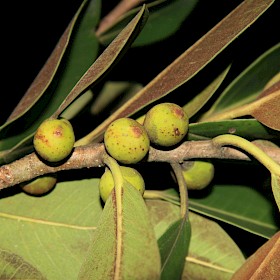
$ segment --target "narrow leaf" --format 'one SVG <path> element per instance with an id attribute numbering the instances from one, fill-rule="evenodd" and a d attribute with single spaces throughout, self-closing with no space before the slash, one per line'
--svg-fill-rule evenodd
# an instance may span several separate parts
<path id="1" fill-rule="evenodd" d="M 191 12 L 197 3 L 197 0 L 175 0 L 171 1 L 161 0 L 157 0 L 146 4 L 150 15 L 146 25 L 141 33 L 137 38 L 133 44 L 134 47 L 138 47 L 157 42 L 166 38 L 173 34 L 180 26 L 182 23 Z M 108 29 L 104 31 L 98 36 L 101 43 L 107 45 L 120 31 L 127 23 L 139 10 L 139 8 L 131 10 L 120 18 L 113 26 Z"/>
<path id="2" fill-rule="evenodd" d="M 79 279 L 142 279 L 159 279 L 160 269 L 160 256 L 153 228 L 150 222 L 149 214 L 143 199 L 139 192 L 132 186 L 128 184 L 123 188 L 122 197 L 122 218 L 118 219 L 117 207 L 115 191 L 113 191 L 106 202 L 99 224 L 93 238 L 89 253 L 82 267 L 79 275 Z M 121 226 L 117 221 L 122 221 Z M 121 257 L 120 261 L 117 256 Z"/>
<path id="3" fill-rule="evenodd" d="M 158 241 L 161 256 L 162 268 L 161 275 L 161 279 L 181 279 L 185 263 L 185 258 L 188 252 L 189 245 L 191 234 L 191 227 L 189 221 L 183 218 L 177 221 L 171 225 L 168 229 L 161 237 Z"/>
<path id="4" fill-rule="evenodd" d="M 188 136 L 187 140 L 200 140 L 212 138 L 219 135 L 224 134 L 228 134 L 228 133 L 244 137 L 244 138 L 252 140 L 257 139 L 279 139 L 279 133 L 270 129 L 256 120 L 257 119 L 235 119 L 231 120 L 227 120 L 211 122 L 204 122 L 192 123 L 189 125 L 189 129 Z"/>
<path id="5" fill-rule="evenodd" d="M 50 83 L 44 91 L 39 93 L 38 100 L 17 118 L 3 126 L 0 131 L 0 150 L 7 154 L 12 150 L 13 154 L 24 155 L 23 151 L 26 140 L 32 138 L 34 133 L 42 121 L 51 116 L 53 112 L 57 109 L 76 82 L 84 73 L 96 58 L 97 52 L 97 40 L 92 30 L 97 22 L 99 16 L 100 0 L 91 0 L 90 3 L 86 3 L 81 11 L 77 10 L 79 14 L 71 33 L 71 41 L 69 37 L 66 53 L 58 63 L 58 70 Z M 43 80 L 45 76 L 39 78 Z"/>
<path id="6" fill-rule="evenodd" d="M 219 114 L 225 113 L 228 111 L 232 111 L 236 108 L 248 103 L 254 101 L 257 97 L 263 90 L 267 83 L 275 74 L 279 72 L 280 64 L 280 44 L 277 44 L 268 50 L 259 57 L 233 80 L 220 95 L 209 110 L 200 118 L 200 121 L 206 121 L 217 120 L 215 116 Z M 261 79 L 255 78 L 261 76 Z"/>
<path id="7" fill-rule="evenodd" d="M 237 272 L 236 272 L 230 280 L 251 279 L 260 279 L 278 280 L 280 273 L 280 268 L 279 264 L 280 260 L 280 232 L 276 232 L 274 236 L 258 249 L 254 254 L 250 256 Z"/>
<path id="8" fill-rule="evenodd" d="M 14 120 L 27 111 L 31 106 L 35 104 L 42 95 L 46 89 L 50 84 L 57 70 L 63 56 L 68 45 L 71 34 L 74 26 L 79 15 L 87 0 L 84 1 L 64 32 L 50 56 L 45 64 L 18 104 L 9 117 L 7 121 L 8 123 Z M 6 122 L 5 126 L 8 124 Z"/>
<path id="9" fill-rule="evenodd" d="M 98 58 L 81 78 L 74 87 L 60 106 L 57 110 L 53 115 L 53 117 L 57 117 L 82 93 L 88 88 L 99 81 L 103 76 L 117 61 L 124 53 L 128 48 L 142 29 L 146 21 L 148 16 L 148 12 L 144 4 L 139 12 L 134 18 L 122 31 Z"/>
<path id="10" fill-rule="evenodd" d="M 172 63 L 160 73 L 148 84 L 106 120 L 102 123 L 93 131 L 78 142 L 80 144 L 84 144 L 95 140 L 99 140 L 103 138 L 103 134 L 108 125 L 115 119 L 126 116 L 130 116 L 142 108 L 166 95 L 190 79 L 211 61 L 236 38 L 250 26 L 255 22 L 258 17 L 267 10 L 274 1 L 272 0 L 256 0 L 258 1 L 245 0 L 227 16 L 192 46 L 187 50 Z"/>
<path id="11" fill-rule="evenodd" d="M 196 114 L 207 102 L 210 99 L 221 84 L 226 76 L 230 69 L 231 65 L 229 65 L 226 69 L 215 78 L 204 90 L 197 95 L 189 102 L 184 106 L 183 107 L 184 109 L 187 113 L 189 117 L 190 118 Z"/>

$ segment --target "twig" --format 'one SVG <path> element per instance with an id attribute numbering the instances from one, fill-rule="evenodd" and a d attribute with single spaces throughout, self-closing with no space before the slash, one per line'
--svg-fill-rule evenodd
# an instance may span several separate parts
<path id="1" fill-rule="evenodd" d="M 104 166 L 102 159 L 105 153 L 105 149 L 103 143 L 97 143 L 84 146 L 79 146 L 75 148 L 70 158 L 63 164 L 56 166 L 50 166 L 39 159 L 35 153 L 32 153 L 11 163 L 4 165 L 0 167 L 0 190 L 37 177 L 45 174 L 54 173 L 65 170 L 78 169 Z M 201 141 L 187 141 L 183 143 L 178 147 L 172 150 L 161 150 L 151 147 L 146 162 L 157 162 L 180 163 L 186 160 L 203 158 L 214 159 L 227 159 L 249 161 L 251 160 L 246 153 L 240 151 L 234 148 L 215 146 L 211 140 L 205 140 Z M 277 162 L 280 163 L 280 149 L 276 147 L 268 147 L 262 149 Z"/>

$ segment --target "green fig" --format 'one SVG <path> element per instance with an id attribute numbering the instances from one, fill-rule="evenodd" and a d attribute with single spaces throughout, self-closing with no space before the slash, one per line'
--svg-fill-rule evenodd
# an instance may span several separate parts
<path id="1" fill-rule="evenodd" d="M 104 136 L 104 144 L 108 153 L 114 158 L 118 161 L 125 164 L 131 164 L 136 163 L 142 160 L 146 155 L 149 150 L 150 145 L 150 141 L 146 131 L 140 123 L 135 120 L 128 118 L 121 118 L 112 122 L 106 130 Z"/>
<path id="2" fill-rule="evenodd" d="M 25 193 L 30 194 L 36 196 L 42 195 L 49 192 L 50 191 L 55 187 L 57 180 L 58 179 L 54 176 L 48 175 L 47 176 L 43 176 L 27 182 L 21 183 L 20 186 Z"/>
<path id="3" fill-rule="evenodd" d="M 187 133 L 189 124 L 189 120 L 187 115 L 183 108 L 176 104 L 172 103 L 160 103 L 151 108 L 147 113 L 144 120 L 144 126 L 147 132 L 151 142 L 155 144 L 160 146 L 167 147 L 172 146 L 177 144 L 184 138 Z"/>
<path id="4" fill-rule="evenodd" d="M 211 182 L 214 176 L 214 172 L 215 170 L 214 166 L 211 162 L 195 160 L 196 161 L 187 161 L 182 164 L 182 169 L 184 178 L 188 189 L 197 190 L 203 189 L 204 188 L 208 186 Z"/>
<path id="5" fill-rule="evenodd" d="M 45 160 L 49 162 L 58 162 L 66 158 L 71 152 L 73 148 L 75 141 L 75 137 L 72 125 L 68 120 L 64 119 L 48 119 L 41 123 L 41 124 L 38 128 L 34 136 L 33 142 L 35 150 L 38 154 L 40 156 Z"/>
<path id="6" fill-rule="evenodd" d="M 120 166 L 120 168 L 122 175 L 124 179 L 125 180 L 133 186 L 143 195 L 145 190 L 145 184 L 144 180 L 142 176 L 136 169 L 128 167 L 122 166 Z M 114 182 L 112 174 L 110 170 L 106 169 L 100 179 L 99 186 L 100 196 L 105 203 L 114 187 Z"/>

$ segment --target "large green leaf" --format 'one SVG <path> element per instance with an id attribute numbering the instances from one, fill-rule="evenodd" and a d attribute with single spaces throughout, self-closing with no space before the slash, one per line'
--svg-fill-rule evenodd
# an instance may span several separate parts
<path id="1" fill-rule="evenodd" d="M 58 50 L 63 47 L 63 51 L 68 44 L 70 34 L 72 34 L 71 43 L 68 47 L 66 54 L 59 52 L 60 56 L 54 63 L 52 55 L 46 65 L 50 64 L 50 67 L 42 68 L 42 75 L 40 74 L 31 86 L 23 103 L 20 107 L 24 106 L 25 111 L 21 112 L 17 119 L 6 124 L 2 128 L 0 134 L 0 150 L 2 151 L 11 149 L 34 133 L 40 123 L 54 113 L 77 81 L 94 61 L 97 55 L 98 49 L 98 45 L 97 40 L 92 30 L 97 23 L 99 18 L 100 0 L 93 0 L 83 9 L 83 13 L 79 10 L 67 29 L 61 39 L 64 44 L 59 43 Z M 70 32 L 78 21 L 73 33 Z M 58 64 L 64 65 L 57 70 Z M 54 53 L 55 59 L 57 50 L 55 48 Z M 61 56 L 64 54 L 63 60 L 61 62 Z M 34 94 L 39 95 L 35 99 Z M 50 75 L 46 76 L 45 71 Z M 65 39 L 65 33 L 68 37 Z M 55 70 L 57 73 L 54 77 Z M 48 80 L 45 80 L 47 76 Z"/>
<path id="2" fill-rule="evenodd" d="M 132 98 L 122 106 L 90 133 L 78 141 L 80 146 L 93 141 L 99 141 L 103 139 L 103 135 L 105 130 L 111 122 L 118 118 L 132 115 L 149 104 L 161 98 L 171 92 L 190 79 L 208 64 L 254 22 L 266 11 L 273 2 L 273 0 L 256 0 L 258 1 L 245 0 L 227 16 L 222 20 L 199 40 L 182 54 L 160 73 L 149 83 Z"/>
<path id="3" fill-rule="evenodd" d="M 137 47 L 157 42 L 166 38 L 172 35 L 179 28 L 182 23 L 191 12 L 197 3 L 197 0 L 157 0 L 147 4 L 149 11 L 150 15 L 146 25 L 141 33 L 138 37 L 133 44 L 133 47 Z M 116 24 L 106 31 L 101 33 L 98 37 L 101 43 L 106 45 L 113 40 L 113 39 L 123 28 L 139 10 L 139 8 L 130 11 L 126 14 L 122 16 Z"/>
<path id="4" fill-rule="evenodd" d="M 199 121 L 206 121 L 215 120 L 217 115 L 227 111 L 232 110 L 250 102 L 256 99 L 257 97 L 262 91 L 271 78 L 275 76 L 275 74 L 279 72 L 280 66 L 280 44 L 277 44 L 264 53 L 257 59 L 248 67 L 234 79 L 222 93 L 216 101 L 209 110 L 202 117 Z"/>
<path id="5" fill-rule="evenodd" d="M 274 217 L 273 212 L 275 210 L 270 200 L 256 190 L 244 185 L 215 185 L 210 194 L 204 197 L 198 198 L 190 197 L 189 206 L 191 210 L 236 226 L 245 230 L 266 238 L 270 238 L 279 228 L 279 225 Z"/>
<path id="6" fill-rule="evenodd" d="M 159 279 L 160 269 L 160 256 L 153 228 L 150 222 L 148 210 L 140 193 L 132 186 L 128 184 L 123 187 L 122 191 L 121 214 L 117 207 L 120 207 L 117 201 L 114 189 L 106 202 L 104 209 L 93 238 L 89 253 L 82 267 L 79 275 L 79 279 L 136 279 Z"/>
<path id="7" fill-rule="evenodd" d="M 86 252 L 102 211 L 102 207 L 99 196 L 98 185 L 99 180 L 96 179 L 58 183 L 54 190 L 46 196 L 38 197 L 34 197 L 21 193 L 17 194 L 13 196 L 5 197 L 5 192 L 1 192 L 3 197 L 0 200 L 1 240 L 1 250 L 5 250 L 22 258 L 22 263 L 28 263 L 48 279 L 56 280 L 65 279 L 71 279 L 76 280 L 78 273 L 86 254 Z M 6 256 L 5 255 L 0 254 L 2 264 Z M 24 266 L 18 268 L 18 274 L 24 270 Z M 32 279 L 31 268 L 29 278 L 26 274 L 25 279 Z"/>
<path id="8" fill-rule="evenodd" d="M 244 258 L 237 246 L 229 236 L 217 223 L 192 212 L 189 212 L 189 220 L 191 227 L 191 236 L 189 250 L 187 257 L 185 259 L 185 265 L 182 279 L 228 279 L 239 266 L 244 262 Z M 146 203 L 148 207 L 157 238 L 160 239 L 166 234 L 174 222 L 176 222 L 180 217 L 180 207 L 172 203 L 155 199 L 146 199 Z M 175 279 L 173 276 L 168 279 Z M 207 278 L 210 274 L 212 278 Z"/>
<path id="9" fill-rule="evenodd" d="M 189 253 L 186 260 L 186 264 L 184 270 L 183 278 L 190 279 L 230 279 L 236 270 L 243 264 L 245 259 L 241 251 L 227 233 L 216 223 L 201 216 L 191 212 L 190 217 L 190 222 L 192 226 L 192 236 L 190 244 Z"/>
<path id="10" fill-rule="evenodd" d="M 46 279 L 37 269 L 28 263 L 21 257 L 13 253 L 11 253 L 6 250 L 4 250 L 0 249 L 0 279 Z"/>

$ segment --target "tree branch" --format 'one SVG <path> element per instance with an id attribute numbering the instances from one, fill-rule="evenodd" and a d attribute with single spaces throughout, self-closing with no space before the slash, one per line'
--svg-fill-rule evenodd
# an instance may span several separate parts
<path id="1" fill-rule="evenodd" d="M 65 170 L 99 167 L 105 166 L 102 159 L 106 152 L 103 143 L 97 143 L 88 145 L 76 147 L 68 160 L 62 164 L 57 166 L 45 164 L 34 152 L 9 164 L 4 165 L 0 167 L 0 190 L 37 177 L 46 174 L 54 173 Z M 161 150 L 151 147 L 146 162 L 159 162 L 180 163 L 186 160 L 195 159 L 201 159 L 205 158 L 210 159 L 229 159 L 234 160 L 251 161 L 250 157 L 246 154 L 237 149 L 228 147 L 219 147 L 213 144 L 212 140 L 205 140 L 201 141 L 186 141 L 176 148 L 172 150 Z M 280 149 L 277 147 L 261 147 L 265 152 L 277 162 L 280 163 Z"/>

